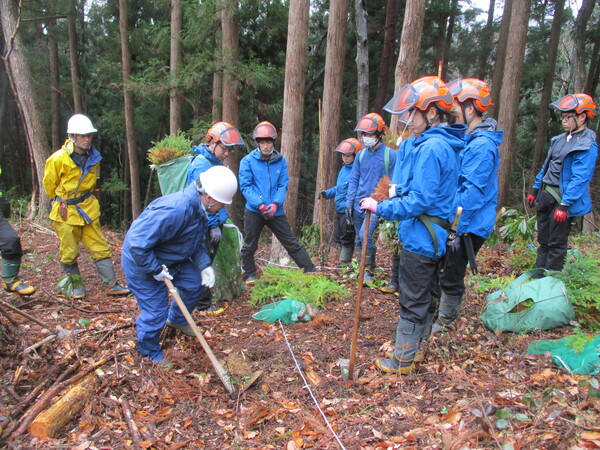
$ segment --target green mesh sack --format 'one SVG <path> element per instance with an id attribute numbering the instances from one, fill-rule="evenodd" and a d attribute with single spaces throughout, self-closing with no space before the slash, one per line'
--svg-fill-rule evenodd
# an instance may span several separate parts
<path id="1" fill-rule="evenodd" d="M 529 344 L 528 349 L 528 354 L 541 355 L 549 351 L 554 363 L 574 374 L 583 375 L 594 375 L 600 373 L 600 334 L 588 342 L 581 346 L 578 342 L 581 338 L 577 335 L 573 335 L 554 341 L 537 340 Z"/>
<path id="2" fill-rule="evenodd" d="M 238 228 L 228 219 L 224 225 L 222 230 L 222 234 L 218 249 L 213 261 L 213 265 L 216 275 L 216 280 L 214 288 L 215 299 L 227 301 L 234 299 L 242 293 L 244 289 L 240 260 L 241 243 L 242 239 Z"/>
<path id="3" fill-rule="evenodd" d="M 181 190 L 187 186 L 188 169 L 193 156 L 194 155 L 186 155 L 181 157 L 180 157 L 156 166 L 160 188 L 163 196 L 164 195 L 170 194 Z"/>
<path id="4" fill-rule="evenodd" d="M 521 333 L 539 330 L 545 330 L 568 325 L 575 317 L 574 308 L 568 298 L 565 286 L 562 281 L 550 276 L 532 280 L 533 276 L 545 274 L 543 269 L 534 269 L 523 274 L 504 288 L 489 295 L 486 300 L 486 308 L 481 318 L 486 327 L 493 331 L 504 330 Z"/>
<path id="5" fill-rule="evenodd" d="M 277 302 L 264 305 L 257 313 L 253 314 L 253 318 L 264 321 L 269 323 L 273 323 L 280 319 L 283 324 L 290 324 L 302 320 L 298 318 L 304 316 L 303 312 L 306 311 L 306 306 L 303 302 L 290 299 L 286 299 Z"/>

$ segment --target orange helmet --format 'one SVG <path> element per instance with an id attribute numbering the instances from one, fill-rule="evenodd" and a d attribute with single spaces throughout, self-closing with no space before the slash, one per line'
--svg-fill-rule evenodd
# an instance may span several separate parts
<path id="1" fill-rule="evenodd" d="M 454 97 L 461 103 L 472 98 L 475 109 L 479 112 L 482 113 L 488 110 L 493 104 L 490 94 L 490 90 L 488 84 L 481 80 L 473 78 L 465 78 L 463 79 L 456 79 L 447 84 L 447 86 Z"/>
<path id="2" fill-rule="evenodd" d="M 245 145 L 240 133 L 234 126 L 227 122 L 217 122 L 210 127 L 205 138 L 209 143 L 214 141 L 223 143 L 226 146 Z"/>
<path id="3" fill-rule="evenodd" d="M 569 94 L 550 104 L 553 107 L 561 111 L 574 111 L 578 114 L 586 114 L 589 119 L 593 119 L 596 115 L 595 110 L 596 106 L 592 98 L 588 95 L 584 93 L 577 93 L 573 94 Z"/>
<path id="4" fill-rule="evenodd" d="M 363 148 L 362 143 L 358 139 L 354 138 L 349 138 L 342 141 L 333 151 L 348 155 L 355 155 L 359 150 Z"/>
<path id="5" fill-rule="evenodd" d="M 383 119 L 379 114 L 375 113 L 369 113 L 360 119 L 354 130 L 354 131 L 358 131 L 371 134 L 379 133 L 383 133 L 387 129 L 387 125 Z"/>
<path id="6" fill-rule="evenodd" d="M 404 85 L 384 107 L 384 110 L 393 114 L 402 114 L 415 108 L 425 112 L 431 106 L 435 104 L 444 111 L 450 111 L 452 107 L 453 97 L 445 83 L 438 76 L 426 76 L 418 79 L 409 84 Z"/>
<path id="7" fill-rule="evenodd" d="M 253 140 L 260 139 L 271 139 L 276 140 L 277 136 L 277 131 L 273 124 L 267 121 L 263 121 L 256 126 L 253 133 Z"/>

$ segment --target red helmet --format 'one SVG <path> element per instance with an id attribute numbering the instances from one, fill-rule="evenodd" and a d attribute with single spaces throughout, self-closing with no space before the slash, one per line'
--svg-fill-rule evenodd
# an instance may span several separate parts
<path id="1" fill-rule="evenodd" d="M 360 119 L 354 130 L 354 131 L 358 131 L 371 134 L 382 133 L 388 128 L 383 119 L 379 114 L 375 113 L 369 113 Z"/>
<path id="2" fill-rule="evenodd" d="M 409 84 L 404 85 L 384 107 L 384 110 L 393 114 L 403 114 L 412 109 L 417 108 L 422 111 L 426 111 L 431 106 L 435 104 L 444 111 L 450 111 L 453 103 L 453 97 L 445 83 L 438 76 L 427 76 L 416 80 Z"/>
<path id="3" fill-rule="evenodd" d="M 488 84 L 481 80 L 473 78 L 466 78 L 462 79 L 456 79 L 447 84 L 447 86 L 454 97 L 461 103 L 472 98 L 474 106 L 478 112 L 482 113 L 488 110 L 493 104 L 490 94 L 490 90 Z"/>
<path id="4" fill-rule="evenodd" d="M 227 122 L 217 122 L 210 127 L 205 138 L 209 143 L 214 141 L 223 143 L 226 146 L 245 145 L 240 133 L 234 126 Z"/>
<path id="5" fill-rule="evenodd" d="M 334 150 L 334 152 L 339 152 L 343 154 L 350 155 L 355 155 L 360 149 L 364 148 L 362 144 L 358 139 L 354 138 L 349 138 L 342 141 Z"/>
<path id="6" fill-rule="evenodd" d="M 256 126 L 253 133 L 253 140 L 260 139 L 271 139 L 276 140 L 277 136 L 277 131 L 273 124 L 267 121 L 263 121 Z"/>
<path id="7" fill-rule="evenodd" d="M 569 94 L 550 104 L 553 107 L 561 111 L 574 111 L 578 114 L 586 114 L 589 119 L 593 119 L 596 115 L 595 110 L 596 106 L 592 98 L 588 95 L 584 93 L 577 93 L 573 94 Z"/>

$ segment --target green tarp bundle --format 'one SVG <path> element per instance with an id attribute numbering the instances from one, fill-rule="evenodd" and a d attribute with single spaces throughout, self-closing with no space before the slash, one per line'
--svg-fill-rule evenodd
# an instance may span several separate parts
<path id="1" fill-rule="evenodd" d="M 579 342 L 582 338 L 578 335 L 573 335 L 554 341 L 537 340 L 529 344 L 528 349 L 529 354 L 541 355 L 549 351 L 553 360 L 557 365 L 564 368 L 572 373 L 580 375 L 594 375 L 600 373 L 600 335 L 590 339 L 583 345 Z"/>
<path id="2" fill-rule="evenodd" d="M 213 293 L 216 299 L 227 301 L 233 299 L 241 294 L 244 287 L 241 274 L 240 257 L 241 244 L 239 229 L 228 219 L 223 228 L 221 241 L 213 262 L 213 267 L 216 273 L 216 281 Z M 163 196 L 184 189 L 187 185 L 187 178 L 189 165 L 194 155 L 187 155 L 156 166 L 160 188 Z"/>
<path id="3" fill-rule="evenodd" d="M 213 263 L 216 274 L 216 281 L 214 289 L 214 295 L 217 300 L 232 300 L 241 294 L 244 290 L 240 262 L 241 236 L 237 227 L 228 219 L 223 227 L 221 240 L 216 254 Z"/>
<path id="4" fill-rule="evenodd" d="M 191 160 L 193 159 L 193 155 L 186 155 L 181 157 L 156 166 L 160 188 L 163 196 L 164 195 L 170 194 L 181 190 L 187 186 L 188 168 Z"/>
<path id="5" fill-rule="evenodd" d="M 521 333 L 539 330 L 545 330 L 568 325 L 575 317 L 574 308 L 568 298 L 565 285 L 561 281 L 550 276 L 544 276 L 543 278 L 531 279 L 546 272 L 542 269 L 535 269 L 521 275 L 506 287 L 489 295 L 486 300 L 486 308 L 481 318 L 486 327 L 493 331 L 504 330 Z"/>
<path id="6" fill-rule="evenodd" d="M 269 323 L 273 323 L 279 320 L 284 324 L 291 324 L 300 321 L 310 321 L 311 319 L 306 306 L 304 302 L 290 299 L 286 299 L 274 303 L 270 303 L 265 305 L 256 313 L 252 317 Z"/>

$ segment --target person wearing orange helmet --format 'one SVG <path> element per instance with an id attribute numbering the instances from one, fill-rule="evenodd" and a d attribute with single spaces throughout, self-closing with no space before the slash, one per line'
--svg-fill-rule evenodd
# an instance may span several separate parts
<path id="1" fill-rule="evenodd" d="M 299 267 L 306 272 L 315 272 L 316 269 L 306 250 L 293 234 L 284 211 L 284 203 L 289 181 L 288 169 L 285 157 L 274 148 L 277 132 L 274 126 L 269 122 L 265 121 L 257 124 L 252 135 L 258 146 L 240 161 L 239 175 L 240 189 L 246 200 L 244 216 L 244 244 L 241 251 L 243 273 L 245 282 L 249 284 L 256 281 L 256 265 L 254 257 L 262 230 L 266 226 L 270 229 Z"/>
<path id="2" fill-rule="evenodd" d="M 462 215 L 458 224 L 456 244 L 446 256 L 445 269 L 440 277 L 441 294 L 437 321 L 433 324 L 432 332 L 448 331 L 453 321 L 458 317 L 462 300 L 465 290 L 464 278 L 468 263 L 473 273 L 477 273 L 475 256 L 487 238 L 492 232 L 495 225 L 498 190 L 497 174 L 500 158 L 498 147 L 502 143 L 503 131 L 496 131 L 497 123 L 493 118 L 484 118 L 483 114 L 493 105 L 488 84 L 481 80 L 470 78 L 452 80 L 448 85 L 454 99 L 450 113 L 455 123 L 467 125 L 466 145 L 460 154 L 461 164 L 457 196 L 458 206 L 462 207 Z"/>
<path id="3" fill-rule="evenodd" d="M 205 137 L 206 142 L 194 147 L 193 152 L 194 156 L 188 169 L 188 185 L 197 181 L 201 173 L 205 172 L 210 168 L 216 166 L 222 166 L 227 158 L 234 152 L 237 146 L 245 146 L 242 136 L 237 128 L 227 122 L 220 121 L 213 124 L 209 129 Z M 212 262 L 216 254 L 221 240 L 223 226 L 228 218 L 228 212 L 224 207 L 213 213 L 208 212 L 208 223 L 206 245 Z M 198 310 L 205 311 L 209 314 L 214 315 L 221 314 L 225 310 L 214 304 L 211 292 L 207 289 L 205 298 L 201 299 L 198 305 Z"/>
<path id="4" fill-rule="evenodd" d="M 388 127 L 380 115 L 376 113 L 369 113 L 360 119 L 355 128 L 358 133 L 364 148 L 358 152 L 350 176 L 346 201 L 346 216 L 353 222 L 355 231 L 355 242 L 358 262 L 361 260 L 362 244 L 364 233 L 365 212 L 360 209 L 360 200 L 372 193 L 378 181 L 385 175 L 391 176 L 396 162 L 396 151 L 387 147 L 383 141 L 383 136 Z M 364 282 L 372 282 L 375 265 L 376 253 L 376 248 L 372 238 L 373 233 L 378 224 L 378 220 L 371 220 L 368 232 L 366 267 L 364 274 Z"/>
<path id="5" fill-rule="evenodd" d="M 438 276 L 446 246 L 450 225 L 456 210 L 455 194 L 457 189 L 460 162 L 459 153 L 464 147 L 464 134 L 467 126 L 455 124 L 441 127 L 452 107 L 453 97 L 446 85 L 440 78 L 431 76 L 421 78 L 401 88 L 384 108 L 388 112 L 399 115 L 408 125 L 413 136 L 402 149 L 402 160 L 397 164 L 392 179 L 397 183 L 390 187 L 389 200 L 378 202 L 370 197 L 362 199 L 361 208 L 370 210 L 387 220 L 399 220 L 398 235 L 403 247 L 400 257 L 399 278 L 400 304 L 400 319 L 397 327 L 394 354 L 387 358 L 377 359 L 374 364 L 381 370 L 388 373 L 407 374 L 415 370 L 414 360 L 420 341 L 427 338 L 430 317 L 437 306 L 438 286 Z"/>
<path id="6" fill-rule="evenodd" d="M 533 208 L 537 202 L 538 249 L 535 268 L 558 270 L 563 269 L 568 246 L 568 237 L 574 220 L 592 211 L 592 205 L 588 187 L 593 175 L 598 152 L 595 132 L 588 128 L 588 122 L 596 116 L 594 100 L 588 95 L 583 93 L 567 94 L 549 106 L 561 112 L 562 125 L 565 132 L 552 138 L 546 160 L 537 176 L 527 200 L 528 205 Z"/>
<path id="7" fill-rule="evenodd" d="M 350 264 L 353 255 L 355 235 L 353 222 L 347 220 L 345 212 L 348 187 L 348 182 L 352 169 L 356 153 L 364 147 L 356 138 L 350 138 L 342 141 L 333 151 L 341 154 L 343 165 L 338 174 L 336 185 L 328 189 L 318 193 L 318 198 L 334 199 L 337 214 L 334 226 L 334 239 L 340 246 L 340 250 L 339 265 Z"/>

